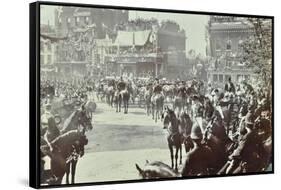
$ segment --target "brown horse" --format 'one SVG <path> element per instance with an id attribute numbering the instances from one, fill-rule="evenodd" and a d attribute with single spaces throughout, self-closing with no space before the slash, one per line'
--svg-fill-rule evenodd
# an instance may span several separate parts
<path id="1" fill-rule="evenodd" d="M 78 109 L 71 114 L 68 119 L 65 120 L 63 129 L 61 131 L 62 137 L 67 136 L 68 132 L 73 130 L 76 131 L 80 131 L 78 132 L 84 135 L 87 130 L 92 130 L 93 128 L 91 121 L 91 119 L 87 113 L 85 108 L 83 104 L 80 109 Z M 67 167 L 62 169 L 63 172 L 65 168 L 66 175 L 66 182 L 69 183 L 69 175 L 70 169 L 71 167 L 72 179 L 72 183 L 74 183 L 74 178 L 76 169 L 77 159 L 69 159 L 67 163 L 65 162 Z M 56 161 L 53 161 L 54 156 L 50 156 L 51 158 L 51 171 L 53 167 L 56 167 Z M 54 151 L 57 149 L 54 149 L 53 155 L 55 155 L 60 152 L 58 152 Z M 57 178 L 58 176 L 52 172 Z M 77 152 L 77 150 L 72 150 Z M 70 153 L 73 154 L 74 152 Z M 57 137 L 60 138 L 60 137 L 61 136 Z M 60 167 L 62 166 L 57 166 Z"/>
<path id="2" fill-rule="evenodd" d="M 174 111 L 166 107 L 164 112 L 162 115 L 164 129 L 167 129 L 168 133 L 167 139 L 170 152 L 171 160 L 171 166 L 173 169 L 175 165 L 175 168 L 176 172 L 178 168 L 178 153 L 180 150 L 180 155 L 179 164 L 183 163 L 182 162 L 182 135 L 180 134 L 179 127 L 179 121 Z M 174 163 L 174 151 L 173 147 L 177 148 L 176 149 L 175 156 L 175 164 Z"/>
<path id="3" fill-rule="evenodd" d="M 41 165 L 41 184 L 58 185 L 62 183 L 62 178 L 66 173 L 66 183 L 69 184 L 69 177 L 71 162 L 72 162 L 71 172 L 72 176 L 71 182 L 75 184 L 75 178 L 76 166 L 78 157 L 84 156 L 84 146 L 87 145 L 88 141 L 85 135 L 81 131 L 75 130 L 71 130 L 58 137 L 51 142 L 51 146 L 54 148 L 51 152 L 49 145 L 41 145 L 41 156 L 43 157 L 47 155 L 51 158 L 51 167 L 50 176 L 47 177 L 44 173 L 43 165 Z"/>

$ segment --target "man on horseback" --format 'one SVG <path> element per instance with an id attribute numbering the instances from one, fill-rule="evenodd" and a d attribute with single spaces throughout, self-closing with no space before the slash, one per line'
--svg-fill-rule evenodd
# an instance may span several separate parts
<path id="1" fill-rule="evenodd" d="M 204 111 L 204 107 L 200 101 L 199 102 L 199 97 L 196 95 L 193 96 L 193 101 L 191 109 L 191 117 L 193 121 L 199 125 L 202 131 L 204 131 L 203 126 L 203 119 Z"/>
<path id="2" fill-rule="evenodd" d="M 119 92 L 125 89 L 126 87 L 127 86 L 125 81 L 124 81 L 122 76 L 121 76 L 119 81 L 117 82 L 116 87 L 118 91 Z"/>
<path id="3" fill-rule="evenodd" d="M 41 119 L 41 135 L 46 142 L 50 147 L 50 148 L 52 151 L 52 147 L 50 146 L 50 142 L 60 135 L 60 132 L 57 126 L 56 125 L 55 118 L 53 114 L 51 112 L 52 108 L 50 103 L 48 102 L 45 106 L 44 114 L 42 114 Z"/>
<path id="4" fill-rule="evenodd" d="M 154 95 L 159 94 L 162 92 L 162 85 L 160 83 L 158 78 L 156 78 L 153 85 L 153 91 Z"/>

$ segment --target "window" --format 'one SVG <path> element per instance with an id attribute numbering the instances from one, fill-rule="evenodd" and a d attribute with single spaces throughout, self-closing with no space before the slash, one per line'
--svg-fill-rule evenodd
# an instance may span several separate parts
<path id="1" fill-rule="evenodd" d="M 228 75 L 225 75 L 225 82 L 228 82 L 228 79 L 232 76 Z"/>
<path id="2" fill-rule="evenodd" d="M 221 50 L 221 46 L 219 41 L 217 39 L 215 42 L 215 49 L 217 50 Z"/>
<path id="3" fill-rule="evenodd" d="M 223 82 L 223 75 L 221 73 L 219 76 L 219 82 Z"/>
<path id="4" fill-rule="evenodd" d="M 231 67 L 232 66 L 232 62 L 230 61 L 226 61 L 226 67 Z"/>
<path id="5" fill-rule="evenodd" d="M 80 18 L 78 17 L 76 17 L 75 22 L 77 26 L 80 20 Z"/>
<path id="6" fill-rule="evenodd" d="M 216 82 L 218 81 L 218 77 L 217 74 L 214 74 L 213 77 L 213 81 Z"/>
<path id="7" fill-rule="evenodd" d="M 67 23 L 70 23 L 71 21 L 71 19 L 69 18 L 67 18 Z"/>
<path id="8" fill-rule="evenodd" d="M 47 64 L 51 64 L 51 55 L 48 55 L 47 60 L 48 58 Z"/>
<path id="9" fill-rule="evenodd" d="M 231 46 L 232 44 L 231 40 L 228 40 L 226 45 L 226 49 L 229 50 L 231 50 Z"/>
<path id="10" fill-rule="evenodd" d="M 47 43 L 49 44 L 47 46 L 49 51 L 51 51 L 51 43 Z"/>

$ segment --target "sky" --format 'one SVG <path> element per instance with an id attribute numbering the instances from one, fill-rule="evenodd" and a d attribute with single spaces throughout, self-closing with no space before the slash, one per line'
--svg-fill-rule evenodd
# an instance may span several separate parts
<path id="1" fill-rule="evenodd" d="M 167 19 L 176 21 L 180 26 L 182 28 L 185 30 L 187 39 L 186 40 L 186 49 L 187 53 L 190 49 L 195 49 L 196 53 L 200 53 L 204 56 L 206 52 L 205 29 L 206 31 L 205 25 L 206 27 L 209 17 L 210 16 L 204 15 L 185 14 L 177 13 L 164 13 L 160 12 L 138 11 L 129 11 L 129 18 L 130 20 L 138 18 L 143 18 L 148 19 L 153 17 L 159 20 L 160 23 L 163 20 L 167 20 Z M 54 12 L 57 7 L 58 6 L 53 6 L 47 5 L 49 6 L 45 6 L 41 7 L 41 23 L 46 24 L 54 25 L 54 22 L 55 16 Z"/>

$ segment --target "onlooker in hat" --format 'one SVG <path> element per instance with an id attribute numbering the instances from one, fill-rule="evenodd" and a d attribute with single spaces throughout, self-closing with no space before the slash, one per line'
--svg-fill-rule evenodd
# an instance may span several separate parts
<path id="1" fill-rule="evenodd" d="M 248 172 L 254 172 L 259 171 L 258 169 L 260 162 L 261 157 L 260 157 L 259 153 L 263 147 L 259 146 L 261 143 L 261 139 L 258 137 L 257 132 L 254 127 L 255 123 L 255 117 L 253 113 L 249 112 L 246 115 L 243 120 L 244 124 L 244 128 L 238 143 L 238 146 L 230 156 L 229 155 L 230 160 L 232 160 L 236 161 L 236 167 L 233 163 L 232 171 L 228 171 L 234 173 L 241 172 L 241 167 L 240 169 L 237 165 L 240 163 L 245 163 L 245 170 Z"/>
<path id="2" fill-rule="evenodd" d="M 190 136 L 192 140 L 193 144 L 193 149 L 189 152 L 187 153 L 187 157 L 183 167 L 182 174 L 182 176 L 186 177 L 189 176 L 193 176 L 208 175 L 208 169 L 211 168 L 212 164 L 214 163 L 214 159 L 212 157 L 212 151 L 207 147 L 201 143 L 203 136 L 201 129 L 199 125 L 195 123 L 192 127 L 191 134 Z"/>

